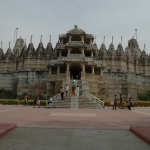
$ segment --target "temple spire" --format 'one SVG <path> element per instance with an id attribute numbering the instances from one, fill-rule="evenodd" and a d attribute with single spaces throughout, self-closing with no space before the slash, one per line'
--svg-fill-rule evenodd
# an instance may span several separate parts
<path id="1" fill-rule="evenodd" d="M 51 36 L 50 34 L 50 39 L 49 43 L 51 43 Z"/>
<path id="2" fill-rule="evenodd" d="M 2 48 L 2 40 L 1 42 L 1 50 Z"/>
<path id="3" fill-rule="evenodd" d="M 32 43 L 32 38 L 33 34 L 32 36 L 31 34 L 30 43 Z"/>
<path id="4" fill-rule="evenodd" d="M 122 35 L 121 37 L 121 46 L 122 44 Z"/>
<path id="5" fill-rule="evenodd" d="M 144 44 L 144 52 L 146 49 L 146 44 Z"/>
<path id="6" fill-rule="evenodd" d="M 136 41 L 137 39 L 137 29 L 135 29 Z"/>
<path id="7" fill-rule="evenodd" d="M 103 39 L 103 44 L 105 44 L 105 35 Z"/>
<path id="8" fill-rule="evenodd" d="M 9 41 L 9 48 L 10 50 L 10 45 L 11 41 Z"/>
<path id="9" fill-rule="evenodd" d="M 115 36 L 112 36 L 112 45 L 113 43 L 113 37 Z"/>
<path id="10" fill-rule="evenodd" d="M 40 43 L 42 43 L 42 34 L 41 36 Z"/>
<path id="11" fill-rule="evenodd" d="M 96 43 L 96 35 L 95 37 L 95 45 Z"/>

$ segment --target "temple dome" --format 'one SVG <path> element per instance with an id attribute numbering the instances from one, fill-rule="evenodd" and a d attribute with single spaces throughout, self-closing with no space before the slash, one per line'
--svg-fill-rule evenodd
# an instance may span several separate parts
<path id="1" fill-rule="evenodd" d="M 85 31 L 81 29 L 80 30 L 76 24 L 74 27 L 74 29 L 68 31 L 68 34 L 85 34 Z"/>

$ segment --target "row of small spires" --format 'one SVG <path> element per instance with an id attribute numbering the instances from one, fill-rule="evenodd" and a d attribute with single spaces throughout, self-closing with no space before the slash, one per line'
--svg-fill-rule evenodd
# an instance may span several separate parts
<path id="1" fill-rule="evenodd" d="M 33 35 L 31 35 L 30 43 L 32 43 L 32 39 Z M 103 39 L 103 44 L 105 44 L 105 35 Z M 42 43 L 42 36 L 41 34 L 40 43 Z M 135 35 L 138 36 L 137 35 L 137 33 L 134 33 L 136 34 L 131 38 L 134 39 Z M 121 42 L 119 44 L 123 45 L 122 44 L 122 35 L 121 37 Z M 112 40 L 111 44 L 113 44 L 113 37 L 115 36 L 112 36 Z M 51 36 L 50 34 L 50 39 L 49 43 L 51 43 Z M 9 41 L 9 48 L 10 50 L 10 45 L 11 41 Z M 144 44 L 144 49 L 145 51 L 146 44 Z M 96 43 L 96 35 L 95 37 L 95 45 Z M 2 40 L 1 42 L 1 50 L 2 48 Z M 26 43 L 26 38 L 25 40 L 25 45 Z M 137 41 L 137 37 L 136 38 Z M 20 36 L 20 38 L 21 38 L 21 37 Z M 58 42 L 59 42 L 59 41 L 58 40 Z M 129 42 L 129 41 L 128 40 L 128 42 Z"/>

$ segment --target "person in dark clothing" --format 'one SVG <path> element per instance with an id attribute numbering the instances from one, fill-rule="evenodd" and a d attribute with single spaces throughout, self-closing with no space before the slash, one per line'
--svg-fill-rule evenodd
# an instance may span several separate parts
<path id="1" fill-rule="evenodd" d="M 112 111 L 113 110 L 115 109 L 116 110 L 117 105 L 117 101 L 116 94 L 114 98 L 114 103 Z"/>
<path id="2" fill-rule="evenodd" d="M 129 99 L 127 103 L 127 107 L 130 111 L 131 109 L 131 102 L 132 98 L 130 96 Z"/>

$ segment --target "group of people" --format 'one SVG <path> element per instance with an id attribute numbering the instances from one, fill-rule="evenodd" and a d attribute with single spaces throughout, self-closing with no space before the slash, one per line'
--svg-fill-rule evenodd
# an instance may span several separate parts
<path id="1" fill-rule="evenodd" d="M 27 94 L 27 92 L 24 97 L 24 106 L 28 106 L 28 98 L 29 98 Z M 39 104 L 38 100 L 38 96 L 36 94 L 33 100 L 34 100 L 34 107 L 38 104 Z"/>
<path id="2" fill-rule="evenodd" d="M 119 107 L 118 108 L 123 109 L 125 107 L 127 107 L 130 111 L 131 109 L 132 103 L 132 99 L 130 96 L 127 101 L 126 100 L 124 105 L 123 102 L 122 94 L 120 94 L 120 96 L 119 101 L 120 99 Z M 116 110 L 117 108 L 117 100 L 118 100 L 116 95 L 115 94 L 114 100 L 113 109 L 112 110 L 116 109 L 114 110 Z"/>
<path id="3" fill-rule="evenodd" d="M 66 83 L 65 87 L 61 86 L 60 90 L 61 96 L 62 101 L 64 99 L 64 95 L 66 95 L 67 97 L 69 89 L 69 85 L 67 84 Z M 79 88 L 78 84 L 77 87 L 73 81 L 72 88 L 72 93 L 75 97 L 75 95 L 78 96 L 79 96 Z"/>
<path id="4" fill-rule="evenodd" d="M 79 86 L 77 85 L 76 87 L 73 81 L 72 89 L 72 93 L 75 97 L 75 95 L 78 96 L 79 96 Z"/>
<path id="5" fill-rule="evenodd" d="M 66 83 L 65 87 L 61 86 L 60 90 L 61 96 L 62 101 L 64 99 L 64 95 L 66 95 L 67 96 L 69 88 L 69 85 L 67 84 Z"/>

